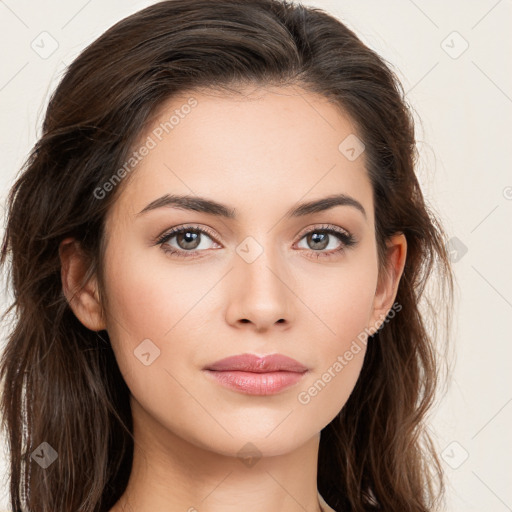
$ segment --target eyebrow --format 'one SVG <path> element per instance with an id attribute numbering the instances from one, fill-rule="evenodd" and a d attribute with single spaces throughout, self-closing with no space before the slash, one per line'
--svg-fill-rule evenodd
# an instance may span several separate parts
<path id="1" fill-rule="evenodd" d="M 201 212 L 230 219 L 237 219 L 237 214 L 236 210 L 213 200 L 197 196 L 177 195 L 166 194 L 150 203 L 136 215 L 138 216 L 147 212 L 164 207 L 174 207 L 179 209 L 195 211 Z M 343 194 L 335 194 L 320 199 L 302 203 L 293 207 L 287 211 L 284 217 L 287 218 L 300 217 L 327 210 L 337 206 L 349 206 L 355 208 L 367 219 L 366 212 L 362 204 L 353 197 Z"/>

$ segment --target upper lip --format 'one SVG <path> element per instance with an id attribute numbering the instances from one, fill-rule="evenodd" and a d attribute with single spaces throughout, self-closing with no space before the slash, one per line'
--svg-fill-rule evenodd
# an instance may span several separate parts
<path id="1" fill-rule="evenodd" d="M 279 371 L 297 372 L 301 373 L 305 372 L 309 369 L 294 359 L 281 354 L 275 354 L 264 356 L 260 356 L 253 354 L 242 354 L 225 358 L 205 367 L 206 370 L 219 371 L 244 371 L 258 373 L 263 373 Z"/>

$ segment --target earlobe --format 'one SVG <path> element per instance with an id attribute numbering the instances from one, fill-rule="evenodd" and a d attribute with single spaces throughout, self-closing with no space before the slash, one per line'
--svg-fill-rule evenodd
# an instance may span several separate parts
<path id="1" fill-rule="evenodd" d="M 106 328 L 103 316 L 101 304 L 99 297 L 96 276 L 92 276 L 85 283 L 84 280 L 87 279 L 88 262 L 76 239 L 69 238 L 62 241 L 59 247 L 59 253 L 61 264 L 61 275 L 63 292 L 66 297 L 69 304 L 75 315 L 84 326 L 93 331 L 99 331 Z"/>
<path id="2" fill-rule="evenodd" d="M 407 243 L 404 233 L 400 233 L 392 236 L 387 242 L 386 259 L 383 272 L 379 277 L 373 305 L 372 320 L 370 328 L 373 327 L 376 331 L 393 305 L 396 297 L 400 280 L 402 276 L 405 264 L 407 251 Z"/>

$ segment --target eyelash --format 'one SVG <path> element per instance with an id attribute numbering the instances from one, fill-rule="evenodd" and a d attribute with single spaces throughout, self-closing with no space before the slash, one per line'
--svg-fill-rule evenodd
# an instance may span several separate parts
<path id="1" fill-rule="evenodd" d="M 197 232 L 208 235 L 211 239 L 217 243 L 214 235 L 208 228 L 189 225 L 191 226 L 183 226 L 174 228 L 160 236 L 155 241 L 155 245 L 161 245 L 163 251 L 167 254 L 183 258 L 199 258 L 196 253 L 205 251 L 192 251 L 178 250 L 174 248 L 163 247 L 169 240 L 178 234 L 189 231 Z M 336 236 L 340 240 L 341 244 L 339 248 L 328 252 L 310 250 L 317 258 L 332 257 L 338 254 L 357 243 L 354 237 L 347 231 L 331 225 L 324 225 L 314 228 L 302 234 L 299 241 L 311 233 L 321 232 Z"/>

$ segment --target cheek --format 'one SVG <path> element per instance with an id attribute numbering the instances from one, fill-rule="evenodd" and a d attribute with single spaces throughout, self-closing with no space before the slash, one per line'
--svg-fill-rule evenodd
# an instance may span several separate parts
<path id="1" fill-rule="evenodd" d="M 129 338 L 133 342 L 140 342 L 147 337 L 162 340 L 169 338 L 194 307 L 208 292 L 217 279 L 198 265 L 179 265 L 169 259 L 157 248 L 132 249 L 127 246 L 124 250 L 117 250 L 108 256 L 110 263 L 106 268 L 106 284 L 109 296 L 109 310 L 110 320 L 109 324 L 114 332 L 118 332 L 123 339 Z"/>
<path id="2" fill-rule="evenodd" d="M 167 367 L 169 362 L 169 352 L 168 347 L 179 331 L 186 328 L 190 316 L 194 315 L 194 306 L 207 292 L 212 285 L 212 276 L 198 277 L 197 272 L 178 265 L 173 269 L 164 256 L 160 255 L 152 261 L 145 252 L 155 253 L 157 249 L 134 249 L 127 244 L 123 246 L 113 238 L 105 259 L 105 285 L 109 300 L 107 315 L 107 328 L 121 373 L 132 391 L 146 384 L 151 375 L 156 378 L 155 372 L 147 370 L 157 367 Z M 187 347 L 176 342 L 172 348 L 172 360 L 185 357 L 183 353 Z M 158 378 L 162 378 L 160 370 Z"/>
<path id="3" fill-rule="evenodd" d="M 377 263 L 371 250 L 353 253 L 337 267 L 320 266 L 303 269 L 299 274 L 298 285 L 296 293 L 303 303 L 311 312 L 306 311 L 311 320 L 310 326 L 315 326 L 318 331 L 317 340 L 323 340 L 321 345 L 326 347 L 324 354 L 332 356 L 333 351 L 341 350 L 367 326 L 371 318 L 377 282 Z"/>
<path id="4" fill-rule="evenodd" d="M 311 323 L 319 330 L 315 341 L 316 365 L 312 374 L 297 393 L 297 401 L 304 410 L 304 417 L 321 423 L 321 429 L 334 418 L 344 406 L 357 381 L 363 364 L 366 351 L 366 337 L 365 328 L 369 327 L 377 277 L 377 267 L 374 261 L 363 257 L 357 264 L 351 265 L 349 271 L 339 271 L 336 278 L 332 279 L 334 273 L 331 269 L 331 280 L 316 279 L 316 283 L 323 283 L 322 293 L 305 295 L 305 288 L 302 294 L 320 318 Z"/>
<path id="5" fill-rule="evenodd" d="M 334 351 L 323 366 L 304 384 L 297 394 L 297 417 L 302 417 L 306 428 L 319 431 L 331 422 L 343 408 L 348 400 L 358 380 L 366 351 L 366 344 L 355 341 L 347 345 L 344 350 Z"/>

